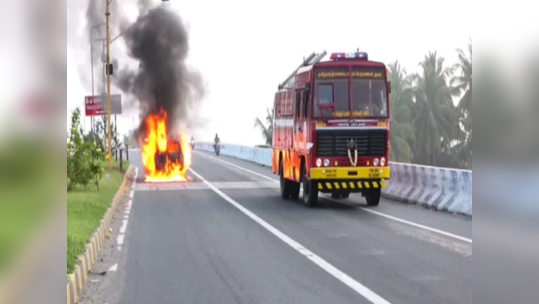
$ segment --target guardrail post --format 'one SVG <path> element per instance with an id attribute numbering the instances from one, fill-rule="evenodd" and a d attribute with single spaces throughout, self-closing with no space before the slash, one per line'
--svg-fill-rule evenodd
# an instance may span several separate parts
<path id="1" fill-rule="evenodd" d="M 126 160 L 129 161 L 129 151 L 127 143 L 125 146 Z"/>

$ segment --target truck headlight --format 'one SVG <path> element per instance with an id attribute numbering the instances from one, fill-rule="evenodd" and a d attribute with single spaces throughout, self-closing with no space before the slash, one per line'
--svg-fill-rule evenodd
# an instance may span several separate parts
<path id="1" fill-rule="evenodd" d="M 330 160 L 329 159 L 325 159 L 324 161 L 324 165 L 325 167 L 329 167 L 330 165 Z"/>
<path id="2" fill-rule="evenodd" d="M 375 166 L 378 166 L 379 164 L 380 163 L 378 158 L 375 158 L 373 162 L 374 167 Z"/>
<path id="3" fill-rule="evenodd" d="M 383 157 L 382 156 L 380 163 L 383 168 L 386 164 L 386 159 Z"/>
<path id="4" fill-rule="evenodd" d="M 319 157 L 316 161 L 316 165 L 317 167 L 321 167 L 322 165 L 322 161 Z"/>

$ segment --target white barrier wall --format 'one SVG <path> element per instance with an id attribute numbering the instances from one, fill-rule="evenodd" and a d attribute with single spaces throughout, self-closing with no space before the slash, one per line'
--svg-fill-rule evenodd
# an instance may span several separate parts
<path id="1" fill-rule="evenodd" d="M 267 148 L 257 148 L 237 145 L 221 143 L 221 149 L 220 151 L 221 155 L 225 155 L 252 162 L 262 165 L 270 167 L 272 166 L 272 150 Z M 196 143 L 195 149 L 201 149 L 214 153 L 213 143 L 208 143 L 202 142 L 200 143 Z"/>
<path id="2" fill-rule="evenodd" d="M 390 163 L 391 171 L 391 178 L 386 189 L 384 189 L 382 196 L 395 200 L 407 203 L 421 205 L 438 210 L 467 215 L 472 216 L 472 171 L 458 170 L 443 168 L 422 166 L 410 164 L 396 163 Z M 257 148 L 221 143 L 221 155 L 229 156 L 270 167 L 272 166 L 272 150 L 267 148 Z M 196 148 L 211 152 L 214 152 L 213 143 L 197 143 Z"/>
<path id="3" fill-rule="evenodd" d="M 438 210 L 468 215 L 472 216 L 472 171 L 459 170 L 435 167 L 431 167 L 399 163 L 390 163 L 391 173 L 391 178 L 386 188 L 383 193 L 385 197 L 408 203 L 421 205 Z"/>

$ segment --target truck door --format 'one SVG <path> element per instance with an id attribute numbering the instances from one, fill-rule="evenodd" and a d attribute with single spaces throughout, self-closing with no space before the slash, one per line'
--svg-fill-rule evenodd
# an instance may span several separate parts
<path id="1" fill-rule="evenodd" d="M 308 112 L 307 114 L 308 108 L 308 100 L 305 98 L 307 97 L 304 90 L 301 90 L 298 95 L 299 101 L 297 101 L 298 109 L 296 115 L 296 132 L 297 136 L 296 137 L 297 143 L 296 147 L 300 150 L 305 150 L 307 141 L 307 133 L 308 129 L 307 124 Z"/>
<path id="2" fill-rule="evenodd" d="M 294 117 L 293 134 L 294 141 L 293 144 L 293 148 L 296 149 L 300 149 L 301 143 L 301 128 L 302 124 L 301 117 L 302 95 L 302 91 L 300 90 L 296 90 L 295 109 Z"/>

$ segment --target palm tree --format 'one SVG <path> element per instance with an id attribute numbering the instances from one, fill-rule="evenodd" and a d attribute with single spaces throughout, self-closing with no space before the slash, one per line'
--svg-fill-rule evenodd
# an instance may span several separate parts
<path id="1" fill-rule="evenodd" d="M 414 91 L 416 117 L 414 117 L 414 124 L 417 130 L 418 130 L 414 158 L 416 163 L 435 166 L 441 165 L 453 167 L 459 163 L 454 156 L 449 155 L 452 145 L 462 137 L 462 132 L 459 127 L 458 118 L 452 97 L 458 94 L 458 90 L 452 87 L 448 84 L 448 80 L 453 75 L 454 68 L 448 68 L 444 67 L 445 59 L 438 56 L 436 52 L 430 52 L 419 65 L 421 69 L 420 74 L 416 74 L 413 78 L 416 84 Z"/>
<path id="2" fill-rule="evenodd" d="M 470 38 L 468 46 L 468 54 L 465 54 L 462 49 L 457 49 L 459 61 L 456 65 L 455 68 L 460 70 L 460 75 L 454 77 L 451 81 L 451 85 L 454 85 L 462 96 L 457 107 L 460 117 L 460 122 L 466 133 L 465 141 L 458 144 L 455 148 L 455 153 L 457 153 L 462 166 L 465 168 L 471 169 L 472 165 L 472 87 L 472 42 Z"/>
<path id="3" fill-rule="evenodd" d="M 259 118 L 255 118 L 255 122 L 254 127 L 259 129 L 261 132 L 262 137 L 266 140 L 266 145 L 271 146 L 272 146 L 273 134 L 273 109 L 271 109 L 267 108 L 267 115 L 265 119 L 267 124 L 267 127 Z"/>
<path id="4" fill-rule="evenodd" d="M 412 115 L 411 108 L 413 104 L 413 94 L 411 77 L 407 75 L 406 70 L 402 68 L 399 62 L 395 61 L 394 63 L 388 65 L 390 71 L 390 75 L 389 79 L 391 83 L 391 109 L 392 113 L 390 139 L 390 144 L 392 148 L 390 154 L 390 159 L 394 161 L 410 163 L 412 161 L 416 137 L 415 134 L 415 128 L 412 122 Z"/>

